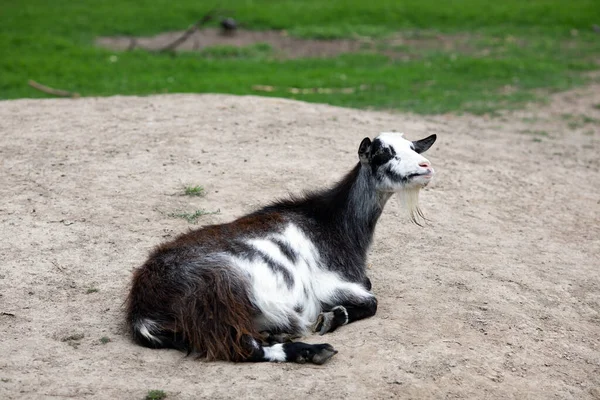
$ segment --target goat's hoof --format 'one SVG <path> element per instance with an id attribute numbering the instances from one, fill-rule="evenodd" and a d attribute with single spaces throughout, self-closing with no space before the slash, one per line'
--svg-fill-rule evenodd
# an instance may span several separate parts
<path id="1" fill-rule="evenodd" d="M 313 328 L 313 332 L 320 334 L 318 335 L 323 335 L 328 332 L 332 331 L 332 325 L 335 317 L 334 312 L 323 312 L 319 314 Z"/>
<path id="2" fill-rule="evenodd" d="M 323 364 L 336 354 L 339 352 L 330 345 L 328 344 L 322 344 L 320 345 L 314 345 L 320 349 L 313 355 L 311 362 L 318 365 L 322 365 Z"/>
<path id="3" fill-rule="evenodd" d="M 296 342 L 287 345 L 286 353 L 292 353 L 290 360 L 299 363 L 311 363 L 319 365 L 323 364 L 336 354 L 338 352 L 329 344 L 309 344 Z"/>

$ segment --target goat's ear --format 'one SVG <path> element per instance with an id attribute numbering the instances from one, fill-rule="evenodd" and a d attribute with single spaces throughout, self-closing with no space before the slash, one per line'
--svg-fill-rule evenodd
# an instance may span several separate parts
<path id="1" fill-rule="evenodd" d="M 429 149 L 434 143 L 435 142 L 437 137 L 435 133 L 426 138 L 416 141 L 412 142 L 416 153 L 423 153 Z"/>
<path id="2" fill-rule="evenodd" d="M 371 142 L 370 138 L 366 137 L 362 141 L 359 147 L 358 153 L 360 161 L 363 164 L 368 164 L 370 156 L 371 148 Z"/>

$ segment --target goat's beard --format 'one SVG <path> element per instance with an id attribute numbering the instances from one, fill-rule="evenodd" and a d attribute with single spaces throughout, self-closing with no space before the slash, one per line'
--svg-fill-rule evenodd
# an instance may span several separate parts
<path id="1" fill-rule="evenodd" d="M 417 225 L 421 226 L 420 221 L 425 221 L 426 219 L 420 208 L 418 203 L 421 187 L 416 186 L 414 187 L 406 188 L 397 192 L 397 195 L 403 207 L 407 210 L 410 220 Z"/>

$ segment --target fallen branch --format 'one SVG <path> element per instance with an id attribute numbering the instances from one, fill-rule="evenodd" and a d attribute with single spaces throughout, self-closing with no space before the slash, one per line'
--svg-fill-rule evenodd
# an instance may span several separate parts
<path id="1" fill-rule="evenodd" d="M 296 94 L 352 94 L 358 91 L 362 91 L 367 90 L 371 86 L 363 84 L 357 88 L 353 87 L 339 88 L 297 88 L 293 87 L 287 88 L 279 88 L 274 86 L 266 85 L 253 85 L 251 89 L 255 91 L 272 92 L 278 90 L 284 90 L 289 93 Z"/>
<path id="2" fill-rule="evenodd" d="M 351 94 L 355 92 L 355 88 L 350 87 L 346 88 L 296 88 L 292 87 L 287 89 L 288 92 L 294 94 L 331 94 L 336 93 L 347 94 Z"/>
<path id="3" fill-rule="evenodd" d="M 162 48 L 157 51 L 161 52 L 169 52 L 174 50 L 183 43 L 203 25 L 212 20 L 215 11 L 214 9 L 210 11 L 194 24 L 189 28 L 178 38 L 169 44 Z"/>
<path id="4" fill-rule="evenodd" d="M 276 88 L 272 86 L 268 85 L 253 85 L 252 88 L 252 90 L 257 91 L 272 92 L 277 89 Z"/>
<path id="5" fill-rule="evenodd" d="M 28 84 L 35 89 L 43 92 L 49 94 L 61 97 L 66 97 L 77 98 L 81 97 L 79 93 L 66 91 L 65 90 L 55 89 L 41 84 L 32 80 L 28 80 Z"/>

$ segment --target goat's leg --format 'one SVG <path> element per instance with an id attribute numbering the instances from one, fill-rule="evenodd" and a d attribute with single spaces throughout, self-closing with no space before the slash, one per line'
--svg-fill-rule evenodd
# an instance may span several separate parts
<path id="1" fill-rule="evenodd" d="M 243 361 L 254 362 L 286 362 L 305 363 L 322 364 L 338 353 L 330 344 L 310 344 L 299 342 L 292 342 L 275 344 L 268 346 L 264 346 L 254 339 L 250 339 L 250 344 L 252 347 L 251 355 Z"/>
<path id="2" fill-rule="evenodd" d="M 260 333 L 262 342 L 266 344 L 271 345 L 278 343 L 283 343 L 292 342 L 293 340 L 301 337 L 302 336 L 296 333 L 283 332 L 261 331 Z"/>
<path id="3" fill-rule="evenodd" d="M 333 307 L 328 311 L 322 312 L 318 317 L 316 322 L 313 327 L 314 331 L 322 335 L 328 332 L 332 332 L 340 326 L 375 315 L 377 308 L 377 299 L 373 296 L 362 299 L 351 299 L 339 305 Z"/>

